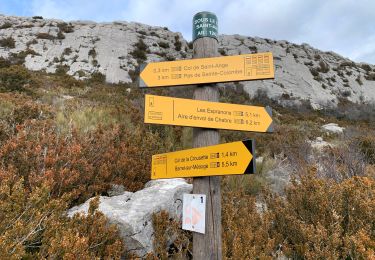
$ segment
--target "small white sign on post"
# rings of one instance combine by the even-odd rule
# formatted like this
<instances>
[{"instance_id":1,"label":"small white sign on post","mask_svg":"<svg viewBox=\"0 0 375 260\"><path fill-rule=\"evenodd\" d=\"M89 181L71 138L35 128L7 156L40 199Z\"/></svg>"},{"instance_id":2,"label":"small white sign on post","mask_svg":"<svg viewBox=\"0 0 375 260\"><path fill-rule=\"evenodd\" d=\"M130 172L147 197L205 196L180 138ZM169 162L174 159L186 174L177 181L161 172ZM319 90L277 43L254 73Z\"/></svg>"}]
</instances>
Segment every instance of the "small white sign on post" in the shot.
<instances>
[{"instance_id":1,"label":"small white sign on post","mask_svg":"<svg viewBox=\"0 0 375 260\"><path fill-rule=\"evenodd\" d=\"M196 232L204 234L205 232L205 220L206 198L206 194L183 194L183 212L182 216L183 218L182 225L182 229Z\"/></svg>"}]
</instances>

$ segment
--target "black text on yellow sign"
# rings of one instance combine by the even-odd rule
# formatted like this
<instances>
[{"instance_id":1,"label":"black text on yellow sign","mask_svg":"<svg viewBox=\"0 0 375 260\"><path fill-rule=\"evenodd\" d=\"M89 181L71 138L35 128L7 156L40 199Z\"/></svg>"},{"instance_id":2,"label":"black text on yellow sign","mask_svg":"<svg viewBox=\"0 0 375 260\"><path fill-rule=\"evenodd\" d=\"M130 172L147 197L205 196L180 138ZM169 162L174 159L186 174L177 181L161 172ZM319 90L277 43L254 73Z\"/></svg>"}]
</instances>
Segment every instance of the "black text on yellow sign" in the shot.
<instances>
[{"instance_id":1,"label":"black text on yellow sign","mask_svg":"<svg viewBox=\"0 0 375 260\"><path fill-rule=\"evenodd\" d=\"M151 179L153 179L187 177L197 177L223 175L234 175L251 173L255 173L255 156L254 152L255 148L255 140L247 140L246 141L242 141L191 149L163 154L153 155L152 158L152 162Z\"/></svg>"},{"instance_id":2,"label":"black text on yellow sign","mask_svg":"<svg viewBox=\"0 0 375 260\"><path fill-rule=\"evenodd\" d=\"M176 98L151 95L145 95L145 109L144 122L147 123L197 127L233 130L261 132L272 132L272 112L271 108L267 107L251 106L204 101Z\"/></svg>"},{"instance_id":3,"label":"black text on yellow sign","mask_svg":"<svg viewBox=\"0 0 375 260\"><path fill-rule=\"evenodd\" d=\"M208 83L251 80L268 79L274 78L274 69L272 53L268 52L267 53L247 54L242 55L195 59L174 61L159 62L147 64L141 68L140 75L140 87L157 87Z\"/></svg>"}]
</instances>

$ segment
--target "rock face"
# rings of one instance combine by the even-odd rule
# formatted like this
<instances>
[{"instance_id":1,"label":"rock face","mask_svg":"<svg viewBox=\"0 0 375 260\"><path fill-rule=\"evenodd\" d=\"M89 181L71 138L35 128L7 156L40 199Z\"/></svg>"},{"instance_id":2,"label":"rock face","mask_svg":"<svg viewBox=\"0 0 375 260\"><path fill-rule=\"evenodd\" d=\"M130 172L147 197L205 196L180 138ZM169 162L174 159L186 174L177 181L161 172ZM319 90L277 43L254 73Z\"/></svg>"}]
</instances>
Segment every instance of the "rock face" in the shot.
<instances>
[{"instance_id":1,"label":"rock face","mask_svg":"<svg viewBox=\"0 0 375 260\"><path fill-rule=\"evenodd\" d=\"M59 20L35 19L0 15L0 38L12 38L15 42L14 46L0 46L0 57L11 58L21 54L26 55L24 65L31 70L45 70L52 73L59 68L66 69L67 73L81 79L85 79L95 72L99 72L105 75L109 83L131 82L135 70L141 62L147 62L191 58L193 52L180 33L174 33L165 28L127 22L97 23L86 21L76 21L67 23ZM341 98L347 99L353 102L375 102L375 66L368 64L358 64L332 52L322 52L306 44L298 45L284 40L280 41L236 35L220 35L219 40L219 55L234 55L269 51L273 53L275 66L275 80L240 82L251 95L255 95L259 89L266 92L268 96L276 100L284 106L297 105L307 101L316 109L326 106L336 106Z\"/></svg>"},{"instance_id":2,"label":"rock face","mask_svg":"<svg viewBox=\"0 0 375 260\"><path fill-rule=\"evenodd\" d=\"M124 240L127 250L134 252L139 256L143 256L153 250L153 238L152 215L163 210L167 211L173 219L180 219L182 208L182 194L192 192L192 185L187 183L184 179L170 179L166 180L156 180L148 182L143 190L138 191L134 193L130 192L125 192L121 195L110 197L101 196L100 201L99 210L104 213L111 223L115 224L119 227L120 233ZM77 213L87 214L91 198L83 204L72 208L68 211L68 215L72 216Z\"/></svg>"}]
</instances>

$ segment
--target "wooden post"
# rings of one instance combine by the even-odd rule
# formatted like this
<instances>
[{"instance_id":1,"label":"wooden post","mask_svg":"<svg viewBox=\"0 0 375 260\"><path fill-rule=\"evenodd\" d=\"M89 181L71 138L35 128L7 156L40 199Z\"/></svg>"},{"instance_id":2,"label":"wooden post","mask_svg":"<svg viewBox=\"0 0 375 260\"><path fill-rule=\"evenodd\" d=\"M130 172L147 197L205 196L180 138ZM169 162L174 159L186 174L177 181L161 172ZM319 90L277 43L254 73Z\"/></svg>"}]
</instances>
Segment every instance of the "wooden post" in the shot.
<instances>
[{"instance_id":1,"label":"wooden post","mask_svg":"<svg viewBox=\"0 0 375 260\"><path fill-rule=\"evenodd\" d=\"M220 177L216 176L212 177L195 177L193 180L193 194L206 194L206 220L205 218L206 227L205 234L193 232L193 259L196 260L222 259L221 219L221 204ZM195 40L193 44L193 58L202 58L218 56L218 43L215 38L207 37L202 37ZM220 138L218 130L211 129L193 128L193 147L200 147L218 144ZM219 101L219 91L215 83L209 85L197 86L194 92L194 99L198 100Z\"/></svg>"}]
</instances>

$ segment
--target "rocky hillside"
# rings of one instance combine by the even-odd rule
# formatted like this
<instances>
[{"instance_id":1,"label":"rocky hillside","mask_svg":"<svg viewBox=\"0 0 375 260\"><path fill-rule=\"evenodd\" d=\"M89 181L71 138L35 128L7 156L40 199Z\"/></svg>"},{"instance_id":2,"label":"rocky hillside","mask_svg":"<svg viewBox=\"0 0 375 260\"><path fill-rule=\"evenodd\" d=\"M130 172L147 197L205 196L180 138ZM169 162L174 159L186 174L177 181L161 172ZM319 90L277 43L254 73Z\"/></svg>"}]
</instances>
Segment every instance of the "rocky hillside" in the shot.
<instances>
[{"instance_id":1,"label":"rocky hillside","mask_svg":"<svg viewBox=\"0 0 375 260\"><path fill-rule=\"evenodd\" d=\"M166 28L126 22L98 23L83 21L66 22L59 20L48 20L41 17L26 18L0 15L0 57L8 59L15 63L23 63L29 70L44 70L48 72L65 71L69 74L81 79L89 77L94 73L100 73L105 75L107 81L111 83L130 82L136 79L136 69L140 63L145 62L192 58L191 45L178 33L171 32ZM356 63L332 52L323 52L305 44L299 45L288 42L236 35L220 35L219 42L221 55L231 55L269 51L273 52L276 69L275 80L245 82L241 83L250 94L254 94L260 89L266 91L269 96L277 100L283 105L297 104L304 100L310 101L312 107L317 109L323 106L336 106L343 98L353 102L373 102L375 98L375 65Z\"/></svg>"}]
</instances>

